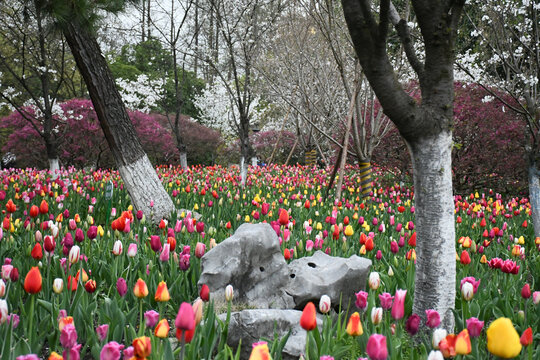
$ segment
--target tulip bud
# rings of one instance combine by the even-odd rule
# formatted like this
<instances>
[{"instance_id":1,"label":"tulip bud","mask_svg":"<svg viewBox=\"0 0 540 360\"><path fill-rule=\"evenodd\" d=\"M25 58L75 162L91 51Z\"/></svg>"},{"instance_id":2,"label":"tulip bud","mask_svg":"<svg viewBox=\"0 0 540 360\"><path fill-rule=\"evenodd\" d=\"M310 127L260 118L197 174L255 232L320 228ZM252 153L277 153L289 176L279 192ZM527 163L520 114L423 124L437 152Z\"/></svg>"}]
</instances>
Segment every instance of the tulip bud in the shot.
<instances>
[{"instance_id":1,"label":"tulip bud","mask_svg":"<svg viewBox=\"0 0 540 360\"><path fill-rule=\"evenodd\" d=\"M533 298L533 302L536 306L537 305L540 303L540 291L535 291L532 296Z\"/></svg>"},{"instance_id":2,"label":"tulip bud","mask_svg":"<svg viewBox=\"0 0 540 360\"><path fill-rule=\"evenodd\" d=\"M527 299L531 297L531 291L530 286L527 282L523 287L521 291L521 294L522 298Z\"/></svg>"},{"instance_id":3,"label":"tulip bud","mask_svg":"<svg viewBox=\"0 0 540 360\"><path fill-rule=\"evenodd\" d=\"M382 320L383 313L383 309L380 307L373 307L371 311L371 320L374 325L375 325L379 324Z\"/></svg>"},{"instance_id":4,"label":"tulip bud","mask_svg":"<svg viewBox=\"0 0 540 360\"><path fill-rule=\"evenodd\" d=\"M369 281L368 279L369 287L373 290L377 290L380 284L380 277L378 272L371 272L369 276Z\"/></svg>"},{"instance_id":5,"label":"tulip bud","mask_svg":"<svg viewBox=\"0 0 540 360\"><path fill-rule=\"evenodd\" d=\"M429 354L427 360L444 360L444 356L443 355L440 351L436 350L432 350Z\"/></svg>"},{"instance_id":6,"label":"tulip bud","mask_svg":"<svg viewBox=\"0 0 540 360\"><path fill-rule=\"evenodd\" d=\"M113 246L113 248L112 253L116 256L118 256L122 254L123 248L122 242L120 240L116 240Z\"/></svg>"},{"instance_id":7,"label":"tulip bud","mask_svg":"<svg viewBox=\"0 0 540 360\"><path fill-rule=\"evenodd\" d=\"M4 281L5 280L0 279L0 298L5 296L6 291L6 285Z\"/></svg>"},{"instance_id":8,"label":"tulip bud","mask_svg":"<svg viewBox=\"0 0 540 360\"><path fill-rule=\"evenodd\" d=\"M127 255L128 257L133 258L136 256L137 252L137 244L135 243L131 243L128 248Z\"/></svg>"},{"instance_id":9,"label":"tulip bud","mask_svg":"<svg viewBox=\"0 0 540 360\"><path fill-rule=\"evenodd\" d=\"M72 264L74 264L78 262L79 261L80 253L80 247L76 245L75 245L70 249L69 254L69 262Z\"/></svg>"},{"instance_id":10,"label":"tulip bud","mask_svg":"<svg viewBox=\"0 0 540 360\"><path fill-rule=\"evenodd\" d=\"M234 291L233 286L229 284L229 285L226 286L225 293L225 298L228 302L232 301L234 295Z\"/></svg>"}]
</instances>

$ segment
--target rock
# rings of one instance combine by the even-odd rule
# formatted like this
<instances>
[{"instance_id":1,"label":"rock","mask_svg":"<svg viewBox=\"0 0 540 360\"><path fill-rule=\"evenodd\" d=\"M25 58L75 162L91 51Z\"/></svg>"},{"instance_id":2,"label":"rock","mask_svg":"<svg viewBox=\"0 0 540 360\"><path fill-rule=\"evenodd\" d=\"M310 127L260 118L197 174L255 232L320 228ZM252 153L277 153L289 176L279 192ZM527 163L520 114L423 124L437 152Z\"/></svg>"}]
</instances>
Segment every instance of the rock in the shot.
<instances>
[{"instance_id":1,"label":"rock","mask_svg":"<svg viewBox=\"0 0 540 360\"><path fill-rule=\"evenodd\" d=\"M317 251L313 256L300 258L292 261L289 265L290 280L285 291L294 298L295 305L295 309L303 309L306 304L311 301L318 305L320 297L325 294L329 296L333 307L337 309L339 305L340 296L342 300L341 307L346 310L348 305L353 306L356 299L355 293L364 289L370 269L371 264L371 260L364 258L355 255L349 258L332 257L321 251Z\"/></svg>"},{"instance_id":2,"label":"rock","mask_svg":"<svg viewBox=\"0 0 540 360\"><path fill-rule=\"evenodd\" d=\"M293 299L285 291L289 279L289 270L280 249L279 241L275 232L269 224L262 223L258 224L243 224L236 231L234 235L219 244L201 258L201 274L198 285L207 284L210 290L211 297L215 300L223 300L226 285L231 284L234 289L234 302L244 304L248 307L257 308L274 308L289 309L294 307Z\"/></svg>"},{"instance_id":3,"label":"rock","mask_svg":"<svg viewBox=\"0 0 540 360\"><path fill-rule=\"evenodd\" d=\"M275 330L280 338L286 335L290 329L291 333L282 352L283 359L298 359L305 349L306 331L299 326L300 319L302 312L298 310L260 309L249 309L231 313L231 317L229 325L227 344L236 350L241 339L241 359L248 359L252 348L253 343L266 339L273 339ZM322 329L323 320L321 315L318 315L317 322L319 329ZM224 322L226 318L226 314L222 314L218 317Z\"/></svg>"}]
</instances>

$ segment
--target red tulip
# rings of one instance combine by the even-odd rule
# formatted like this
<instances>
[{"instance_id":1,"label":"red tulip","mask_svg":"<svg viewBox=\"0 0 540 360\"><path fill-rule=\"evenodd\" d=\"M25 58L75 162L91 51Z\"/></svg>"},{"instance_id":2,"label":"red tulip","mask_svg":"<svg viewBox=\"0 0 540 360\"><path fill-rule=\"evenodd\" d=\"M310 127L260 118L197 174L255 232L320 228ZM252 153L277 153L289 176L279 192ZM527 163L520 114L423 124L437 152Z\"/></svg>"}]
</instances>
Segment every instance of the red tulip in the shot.
<instances>
[{"instance_id":1,"label":"red tulip","mask_svg":"<svg viewBox=\"0 0 540 360\"><path fill-rule=\"evenodd\" d=\"M182 330L195 330L195 315L191 304L183 302L180 306L177 316L175 320L175 325L177 329Z\"/></svg>"},{"instance_id":2,"label":"red tulip","mask_svg":"<svg viewBox=\"0 0 540 360\"><path fill-rule=\"evenodd\" d=\"M279 214L279 223L284 226L288 225L289 221L289 216L288 212L284 209L280 209Z\"/></svg>"},{"instance_id":3,"label":"red tulip","mask_svg":"<svg viewBox=\"0 0 540 360\"><path fill-rule=\"evenodd\" d=\"M30 216L33 218L37 217L39 214L39 209L36 205L32 205L30 209Z\"/></svg>"},{"instance_id":4,"label":"red tulip","mask_svg":"<svg viewBox=\"0 0 540 360\"><path fill-rule=\"evenodd\" d=\"M523 333L520 338L520 341L521 345L525 346L529 346L533 341L533 335L532 328L530 327L528 327Z\"/></svg>"},{"instance_id":5,"label":"red tulip","mask_svg":"<svg viewBox=\"0 0 540 360\"><path fill-rule=\"evenodd\" d=\"M43 199L40 205L39 210L41 214L45 214L48 213L49 209L48 203L44 200Z\"/></svg>"},{"instance_id":6,"label":"red tulip","mask_svg":"<svg viewBox=\"0 0 540 360\"><path fill-rule=\"evenodd\" d=\"M25 291L31 294L34 294L40 292L42 288L42 277L40 273L40 271L38 267L32 267L31 269L26 276L24 282L24 287Z\"/></svg>"},{"instance_id":7,"label":"red tulip","mask_svg":"<svg viewBox=\"0 0 540 360\"><path fill-rule=\"evenodd\" d=\"M311 302L309 302L305 307L303 311L300 319L300 323L301 327L307 331L310 331L316 328L317 324L316 314L316 310L315 305Z\"/></svg>"},{"instance_id":8,"label":"red tulip","mask_svg":"<svg viewBox=\"0 0 540 360\"><path fill-rule=\"evenodd\" d=\"M208 302L209 300L209 292L210 294L209 287L205 284L203 284L200 291L200 297L203 301Z\"/></svg>"},{"instance_id":9,"label":"red tulip","mask_svg":"<svg viewBox=\"0 0 540 360\"><path fill-rule=\"evenodd\" d=\"M42 248L40 243L36 243L33 248L31 252L31 256L36 260L41 260L43 256Z\"/></svg>"}]
</instances>

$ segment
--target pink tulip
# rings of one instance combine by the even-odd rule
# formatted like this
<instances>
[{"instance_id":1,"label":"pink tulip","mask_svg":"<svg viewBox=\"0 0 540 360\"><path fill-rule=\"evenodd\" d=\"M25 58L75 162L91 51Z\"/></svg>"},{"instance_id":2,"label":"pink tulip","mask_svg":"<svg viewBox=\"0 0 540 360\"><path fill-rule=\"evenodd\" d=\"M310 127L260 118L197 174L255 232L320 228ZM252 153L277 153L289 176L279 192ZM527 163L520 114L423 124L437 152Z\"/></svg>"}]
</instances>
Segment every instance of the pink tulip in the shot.
<instances>
[{"instance_id":1,"label":"pink tulip","mask_svg":"<svg viewBox=\"0 0 540 360\"><path fill-rule=\"evenodd\" d=\"M168 243L166 243L163 247L162 251L159 258L161 262L166 262L169 260L170 256L170 244Z\"/></svg>"},{"instance_id":2,"label":"pink tulip","mask_svg":"<svg viewBox=\"0 0 540 360\"><path fill-rule=\"evenodd\" d=\"M184 330L193 330L195 327L195 315L192 306L188 302L183 302L180 306L177 316L175 320L175 325L177 329Z\"/></svg>"},{"instance_id":3,"label":"pink tulip","mask_svg":"<svg viewBox=\"0 0 540 360\"><path fill-rule=\"evenodd\" d=\"M435 328L439 325L441 321L440 318L440 314L435 310L433 310L429 309L431 310L426 310L426 325L431 328Z\"/></svg>"},{"instance_id":4,"label":"pink tulip","mask_svg":"<svg viewBox=\"0 0 540 360\"><path fill-rule=\"evenodd\" d=\"M77 341L77 333L75 328L73 324L69 324L65 326L64 326L61 332L60 337L60 342L62 346L66 349L70 349L76 345Z\"/></svg>"},{"instance_id":5,"label":"pink tulip","mask_svg":"<svg viewBox=\"0 0 540 360\"><path fill-rule=\"evenodd\" d=\"M388 356L388 351L386 341L386 337L382 335L378 334L372 334L369 338L367 343L366 350L368 355L371 360L386 360Z\"/></svg>"},{"instance_id":6,"label":"pink tulip","mask_svg":"<svg viewBox=\"0 0 540 360\"><path fill-rule=\"evenodd\" d=\"M150 238L150 244L151 248L154 252L158 252L161 251L162 247L162 244L159 236L155 235L151 235Z\"/></svg>"},{"instance_id":7,"label":"pink tulip","mask_svg":"<svg viewBox=\"0 0 540 360\"><path fill-rule=\"evenodd\" d=\"M114 341L112 341L108 343L102 348L100 355L100 360L119 360L121 356L121 351L124 347L124 345L119 344Z\"/></svg>"},{"instance_id":8,"label":"pink tulip","mask_svg":"<svg viewBox=\"0 0 540 360\"><path fill-rule=\"evenodd\" d=\"M204 243L198 242L197 242L195 250L195 256L198 258L200 258L205 254L206 246Z\"/></svg>"},{"instance_id":9,"label":"pink tulip","mask_svg":"<svg viewBox=\"0 0 540 360\"><path fill-rule=\"evenodd\" d=\"M99 326L96 328L96 333L100 342L104 341L106 339L109 327L109 325L108 324L104 324Z\"/></svg>"},{"instance_id":10,"label":"pink tulip","mask_svg":"<svg viewBox=\"0 0 540 360\"><path fill-rule=\"evenodd\" d=\"M379 298L381 305L382 308L386 310L390 309L392 307L393 299L394 297L390 295L391 294L384 292L386 293L379 294Z\"/></svg>"},{"instance_id":11,"label":"pink tulip","mask_svg":"<svg viewBox=\"0 0 540 360\"><path fill-rule=\"evenodd\" d=\"M157 323L159 319L159 313L154 310L149 310L144 313L144 315L146 327L151 328L153 328Z\"/></svg>"},{"instance_id":12,"label":"pink tulip","mask_svg":"<svg viewBox=\"0 0 540 360\"><path fill-rule=\"evenodd\" d=\"M467 331L468 330L470 336L474 338L480 336L482 329L484 325L484 321L480 321L480 320L474 317L472 317L466 320Z\"/></svg>"},{"instance_id":13,"label":"pink tulip","mask_svg":"<svg viewBox=\"0 0 540 360\"><path fill-rule=\"evenodd\" d=\"M360 309L365 310L367 306L367 303L368 293L364 291L359 291L361 292L356 293L356 298L355 305Z\"/></svg>"},{"instance_id":14,"label":"pink tulip","mask_svg":"<svg viewBox=\"0 0 540 360\"><path fill-rule=\"evenodd\" d=\"M404 303L407 292L407 290L397 289L395 295L395 297L391 312L392 317L397 320L403 318L404 314Z\"/></svg>"}]
</instances>

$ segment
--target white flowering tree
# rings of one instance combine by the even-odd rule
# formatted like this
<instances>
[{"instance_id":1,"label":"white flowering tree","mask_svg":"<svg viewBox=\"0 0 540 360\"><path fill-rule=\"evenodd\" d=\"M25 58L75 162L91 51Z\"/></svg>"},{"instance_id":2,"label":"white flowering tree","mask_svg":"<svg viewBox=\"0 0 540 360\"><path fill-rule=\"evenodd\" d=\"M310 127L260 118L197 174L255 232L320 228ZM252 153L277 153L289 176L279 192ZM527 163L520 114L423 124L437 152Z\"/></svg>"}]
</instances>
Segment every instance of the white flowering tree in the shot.
<instances>
[{"instance_id":1,"label":"white flowering tree","mask_svg":"<svg viewBox=\"0 0 540 360\"><path fill-rule=\"evenodd\" d=\"M72 77L76 70L61 36L47 19L40 2L30 1L14 1L9 0L0 2L0 71L0 107L6 107L11 111L17 111L27 121L43 140L46 149L49 162L49 168L53 173L59 169L58 150L58 145L62 141L64 134L58 130L58 124L65 119L57 100L68 83L68 78Z\"/></svg>"},{"instance_id":2,"label":"white flowering tree","mask_svg":"<svg viewBox=\"0 0 540 360\"><path fill-rule=\"evenodd\" d=\"M119 92L126 107L132 110L138 110L145 113L149 113L153 109L157 108L165 93L164 86L164 80L160 79L150 79L147 74L140 74L134 81L120 78L116 79L116 83L119 88Z\"/></svg>"},{"instance_id":3,"label":"white flowering tree","mask_svg":"<svg viewBox=\"0 0 540 360\"><path fill-rule=\"evenodd\" d=\"M467 14L470 26L472 26L471 36L473 45L481 48L483 52L475 52L472 47L463 51L457 62L462 78L482 84L492 95L504 103L504 108L519 114L527 125L528 133L522 140L528 151L529 189L534 227L536 236L540 236L540 86L539 82L540 70L540 2L529 0L469 0L475 12ZM502 98L500 93L506 93L510 97ZM498 92L491 91L494 87Z\"/></svg>"}]
</instances>

